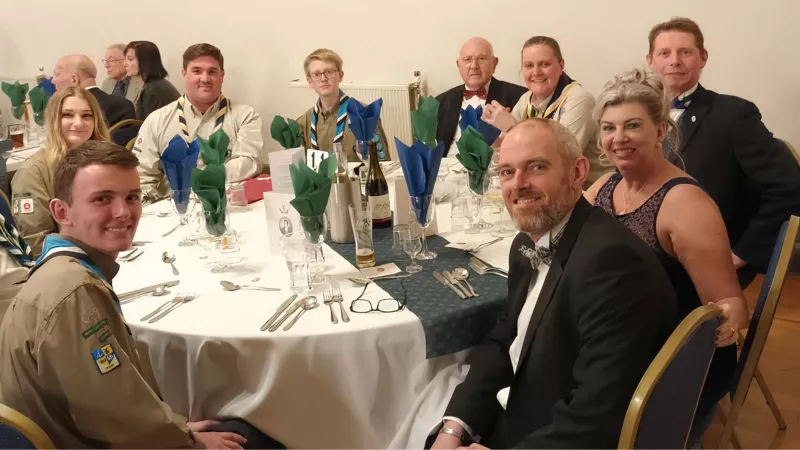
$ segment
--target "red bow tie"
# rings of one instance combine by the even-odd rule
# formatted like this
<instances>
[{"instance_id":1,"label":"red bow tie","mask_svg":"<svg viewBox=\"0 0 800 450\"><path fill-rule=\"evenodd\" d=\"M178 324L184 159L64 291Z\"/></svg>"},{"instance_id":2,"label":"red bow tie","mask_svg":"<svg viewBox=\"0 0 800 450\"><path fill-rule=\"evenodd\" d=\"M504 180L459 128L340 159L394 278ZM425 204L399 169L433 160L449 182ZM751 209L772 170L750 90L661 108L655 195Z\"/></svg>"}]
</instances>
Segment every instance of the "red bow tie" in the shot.
<instances>
[{"instance_id":1,"label":"red bow tie","mask_svg":"<svg viewBox=\"0 0 800 450\"><path fill-rule=\"evenodd\" d=\"M485 87L482 87L476 91L472 91L465 88L464 87L463 94L464 99L469 99L476 95L480 98L485 100L487 96L487 91Z\"/></svg>"}]
</instances>

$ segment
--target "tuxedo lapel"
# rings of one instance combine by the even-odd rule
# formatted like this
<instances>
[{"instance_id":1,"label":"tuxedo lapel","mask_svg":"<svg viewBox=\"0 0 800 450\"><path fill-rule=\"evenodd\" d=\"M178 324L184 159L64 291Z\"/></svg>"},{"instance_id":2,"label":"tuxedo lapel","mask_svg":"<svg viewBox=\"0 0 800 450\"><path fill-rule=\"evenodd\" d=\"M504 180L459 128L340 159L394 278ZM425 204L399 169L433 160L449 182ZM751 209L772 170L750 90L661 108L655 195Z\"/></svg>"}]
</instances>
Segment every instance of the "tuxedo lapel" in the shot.
<instances>
[{"instance_id":1,"label":"tuxedo lapel","mask_svg":"<svg viewBox=\"0 0 800 450\"><path fill-rule=\"evenodd\" d=\"M445 155L446 157L455 135L460 117L461 106L463 98L463 84L461 88L454 89L443 98L443 104L440 105L439 114L440 118L437 133L440 139L445 145Z\"/></svg>"},{"instance_id":2,"label":"tuxedo lapel","mask_svg":"<svg viewBox=\"0 0 800 450\"><path fill-rule=\"evenodd\" d=\"M567 262L584 222L593 208L582 196L576 204L567 223L562 236L558 243L554 256L535 306L526 334L520 354L519 367L523 363L543 316L551 301L563 274L563 269Z\"/></svg>"},{"instance_id":3,"label":"tuxedo lapel","mask_svg":"<svg viewBox=\"0 0 800 450\"><path fill-rule=\"evenodd\" d=\"M694 136L707 114L710 107L710 98L706 89L699 85L693 94L691 103L681 116L679 125L681 141L680 153L686 153L689 143Z\"/></svg>"},{"instance_id":4,"label":"tuxedo lapel","mask_svg":"<svg viewBox=\"0 0 800 450\"><path fill-rule=\"evenodd\" d=\"M503 94L503 82L500 81L492 77L490 82L489 89L487 93L486 104L491 104L492 101L496 100L502 104ZM503 105L512 107L515 105Z\"/></svg>"}]
</instances>

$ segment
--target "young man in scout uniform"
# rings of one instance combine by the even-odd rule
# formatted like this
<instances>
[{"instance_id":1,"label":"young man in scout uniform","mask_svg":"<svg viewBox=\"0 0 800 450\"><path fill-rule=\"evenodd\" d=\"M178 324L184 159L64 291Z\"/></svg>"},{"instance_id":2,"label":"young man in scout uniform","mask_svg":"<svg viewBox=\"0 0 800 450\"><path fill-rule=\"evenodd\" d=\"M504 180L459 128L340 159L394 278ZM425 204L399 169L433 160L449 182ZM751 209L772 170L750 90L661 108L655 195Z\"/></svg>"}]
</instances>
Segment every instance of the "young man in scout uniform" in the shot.
<instances>
[{"instance_id":1,"label":"young man in scout uniform","mask_svg":"<svg viewBox=\"0 0 800 450\"><path fill-rule=\"evenodd\" d=\"M316 105L297 119L301 131L302 143L305 149L321 150L331 152L335 143L340 143L350 162L360 162L356 148L356 139L349 127L347 116L347 101L358 101L353 99L340 90L339 86L344 76L342 59L337 53L328 49L317 49L305 58L304 67L308 85L319 95ZM390 159L388 144L380 120L373 139L377 144L377 148L380 160Z\"/></svg>"},{"instance_id":2,"label":"young man in scout uniform","mask_svg":"<svg viewBox=\"0 0 800 450\"><path fill-rule=\"evenodd\" d=\"M60 232L46 237L42 254L31 271L28 280L12 302L0 326L0 402L22 413L40 425L58 448L145 447L176 448L182 447L237 448L244 444L278 447L276 443L245 422L236 420L219 424L211 421L188 422L161 400L155 380L146 378L111 283L119 268L115 260L119 252L130 247L141 216L141 195L136 156L119 145L89 140L68 153L56 172L54 182L55 196L49 206Z\"/></svg>"}]
</instances>

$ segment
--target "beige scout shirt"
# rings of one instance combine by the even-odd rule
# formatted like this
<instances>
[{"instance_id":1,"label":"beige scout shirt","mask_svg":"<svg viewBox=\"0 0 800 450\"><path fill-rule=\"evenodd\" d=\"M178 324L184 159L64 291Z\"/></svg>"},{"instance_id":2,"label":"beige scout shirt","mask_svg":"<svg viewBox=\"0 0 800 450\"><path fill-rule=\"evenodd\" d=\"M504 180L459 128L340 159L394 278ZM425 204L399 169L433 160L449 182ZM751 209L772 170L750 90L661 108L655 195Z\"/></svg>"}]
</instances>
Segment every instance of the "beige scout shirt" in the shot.
<instances>
[{"instance_id":1,"label":"beige scout shirt","mask_svg":"<svg viewBox=\"0 0 800 450\"><path fill-rule=\"evenodd\" d=\"M23 284L21 284L27 277L29 269L19 264L16 258L5 249L0 248L0 321L2 321L3 316L11 301L16 295L21 288Z\"/></svg>"},{"instance_id":2,"label":"beige scout shirt","mask_svg":"<svg viewBox=\"0 0 800 450\"><path fill-rule=\"evenodd\" d=\"M54 176L53 169L48 163L46 154L42 148L26 160L12 179L11 186L13 195L12 200L13 215L16 222L19 234L27 241L31 248L31 255L34 260L40 254L45 236L55 231L56 225L50 213L49 206L50 201L54 196L53 180Z\"/></svg>"},{"instance_id":3,"label":"beige scout shirt","mask_svg":"<svg viewBox=\"0 0 800 450\"><path fill-rule=\"evenodd\" d=\"M339 103L337 103L330 111L320 112L317 123L317 141L320 150L331 152L333 148L333 140L335 135L338 109ZM361 162L355 147L356 139L349 127L349 120L344 126L344 133L342 139L342 149L347 155L350 162ZM311 123L314 109L313 107L297 119L301 134L302 144L304 148L308 149L312 148L310 139ZM379 120L376 132L380 140L378 142L383 148L385 157L381 160L390 160L389 144L386 138L381 122Z\"/></svg>"},{"instance_id":4,"label":"beige scout shirt","mask_svg":"<svg viewBox=\"0 0 800 450\"><path fill-rule=\"evenodd\" d=\"M182 133L177 114L177 100L155 111L147 117L141 127L133 150L140 162L139 171L143 193L149 200L160 200L169 194L169 186L161 168L160 155L174 137ZM262 122L260 117L253 108L247 105L228 99L228 110L222 128L230 139L229 149L231 153L226 163L227 182L234 182L253 177L262 171L261 154L263 147ZM190 142L194 141L198 136L207 139L215 129L216 114L219 109L219 100L204 113L200 113L187 99L184 114L187 124Z\"/></svg>"},{"instance_id":5,"label":"beige scout shirt","mask_svg":"<svg viewBox=\"0 0 800 450\"><path fill-rule=\"evenodd\" d=\"M58 448L94 448L107 447L141 448L148 447L171 448L198 446L186 425L187 419L175 413L160 399L155 381L144 377L140 362L124 319L115 308L111 294L112 286L71 256L56 256L34 271L9 308L0 326L0 402L28 416L44 430ZM72 238L68 239L81 248L110 281L120 267L110 257ZM95 359L98 350L106 357Z\"/></svg>"},{"instance_id":6,"label":"beige scout shirt","mask_svg":"<svg viewBox=\"0 0 800 450\"><path fill-rule=\"evenodd\" d=\"M585 185L590 185L606 172L610 171L612 167L602 164L599 159L601 153L598 147L598 127L596 122L593 118L593 112L596 102L592 95L577 83L567 89L562 95L566 97L561 105L555 112L553 119L568 128L577 139L579 146L583 151L583 155L590 161L590 169ZM512 110L512 116L519 121L527 118L527 111L531 101L531 92L527 91L520 99Z\"/></svg>"}]
</instances>

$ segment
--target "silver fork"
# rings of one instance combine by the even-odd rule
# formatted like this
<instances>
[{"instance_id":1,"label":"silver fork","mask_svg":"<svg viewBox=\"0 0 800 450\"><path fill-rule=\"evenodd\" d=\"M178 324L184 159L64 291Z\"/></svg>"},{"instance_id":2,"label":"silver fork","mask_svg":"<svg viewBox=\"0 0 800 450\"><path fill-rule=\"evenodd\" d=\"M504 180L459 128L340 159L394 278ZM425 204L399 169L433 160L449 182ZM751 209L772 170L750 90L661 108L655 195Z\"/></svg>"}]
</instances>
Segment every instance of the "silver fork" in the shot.
<instances>
[{"instance_id":1,"label":"silver fork","mask_svg":"<svg viewBox=\"0 0 800 450\"><path fill-rule=\"evenodd\" d=\"M183 300L175 303L169 307L163 312L149 320L148 323L154 323L158 321L176 309L184 304L189 302L197 298L199 295L192 293L185 296Z\"/></svg>"},{"instance_id":2,"label":"silver fork","mask_svg":"<svg viewBox=\"0 0 800 450\"><path fill-rule=\"evenodd\" d=\"M179 293L171 300L169 300L164 303L155 310L141 318L140 321L146 321L160 312L164 310L164 308L171 305L171 304L181 302L189 294L185 293Z\"/></svg>"},{"instance_id":3,"label":"silver fork","mask_svg":"<svg viewBox=\"0 0 800 450\"><path fill-rule=\"evenodd\" d=\"M332 289L330 289L323 291L323 298L324 302L323 303L329 306L331 317L331 322L338 325L338 319L333 308Z\"/></svg>"},{"instance_id":4,"label":"silver fork","mask_svg":"<svg viewBox=\"0 0 800 450\"><path fill-rule=\"evenodd\" d=\"M502 269L487 265L481 261L475 258L471 258L473 259L467 264L480 275L490 274L508 278L507 272Z\"/></svg>"},{"instance_id":5,"label":"silver fork","mask_svg":"<svg viewBox=\"0 0 800 450\"><path fill-rule=\"evenodd\" d=\"M471 253L475 253L483 249L484 248L499 242L503 240L503 238L496 238L496 239L482 243L475 247L471 249L465 249L466 252Z\"/></svg>"},{"instance_id":6,"label":"silver fork","mask_svg":"<svg viewBox=\"0 0 800 450\"><path fill-rule=\"evenodd\" d=\"M455 286L464 293L467 298L473 297L470 291L460 284L460 282L453 277L447 270L440 271L444 277L450 284Z\"/></svg>"},{"instance_id":7,"label":"silver fork","mask_svg":"<svg viewBox=\"0 0 800 450\"><path fill-rule=\"evenodd\" d=\"M132 254L122 259L118 259L119 261L124 262L131 262L138 258L139 257L144 253L144 249L142 248L137 248L138 252Z\"/></svg>"},{"instance_id":8,"label":"silver fork","mask_svg":"<svg viewBox=\"0 0 800 450\"><path fill-rule=\"evenodd\" d=\"M340 310L341 315L344 322L349 322L350 320L349 316L343 306L343 296L339 287L337 286L331 288L332 301L339 304Z\"/></svg>"}]
</instances>

